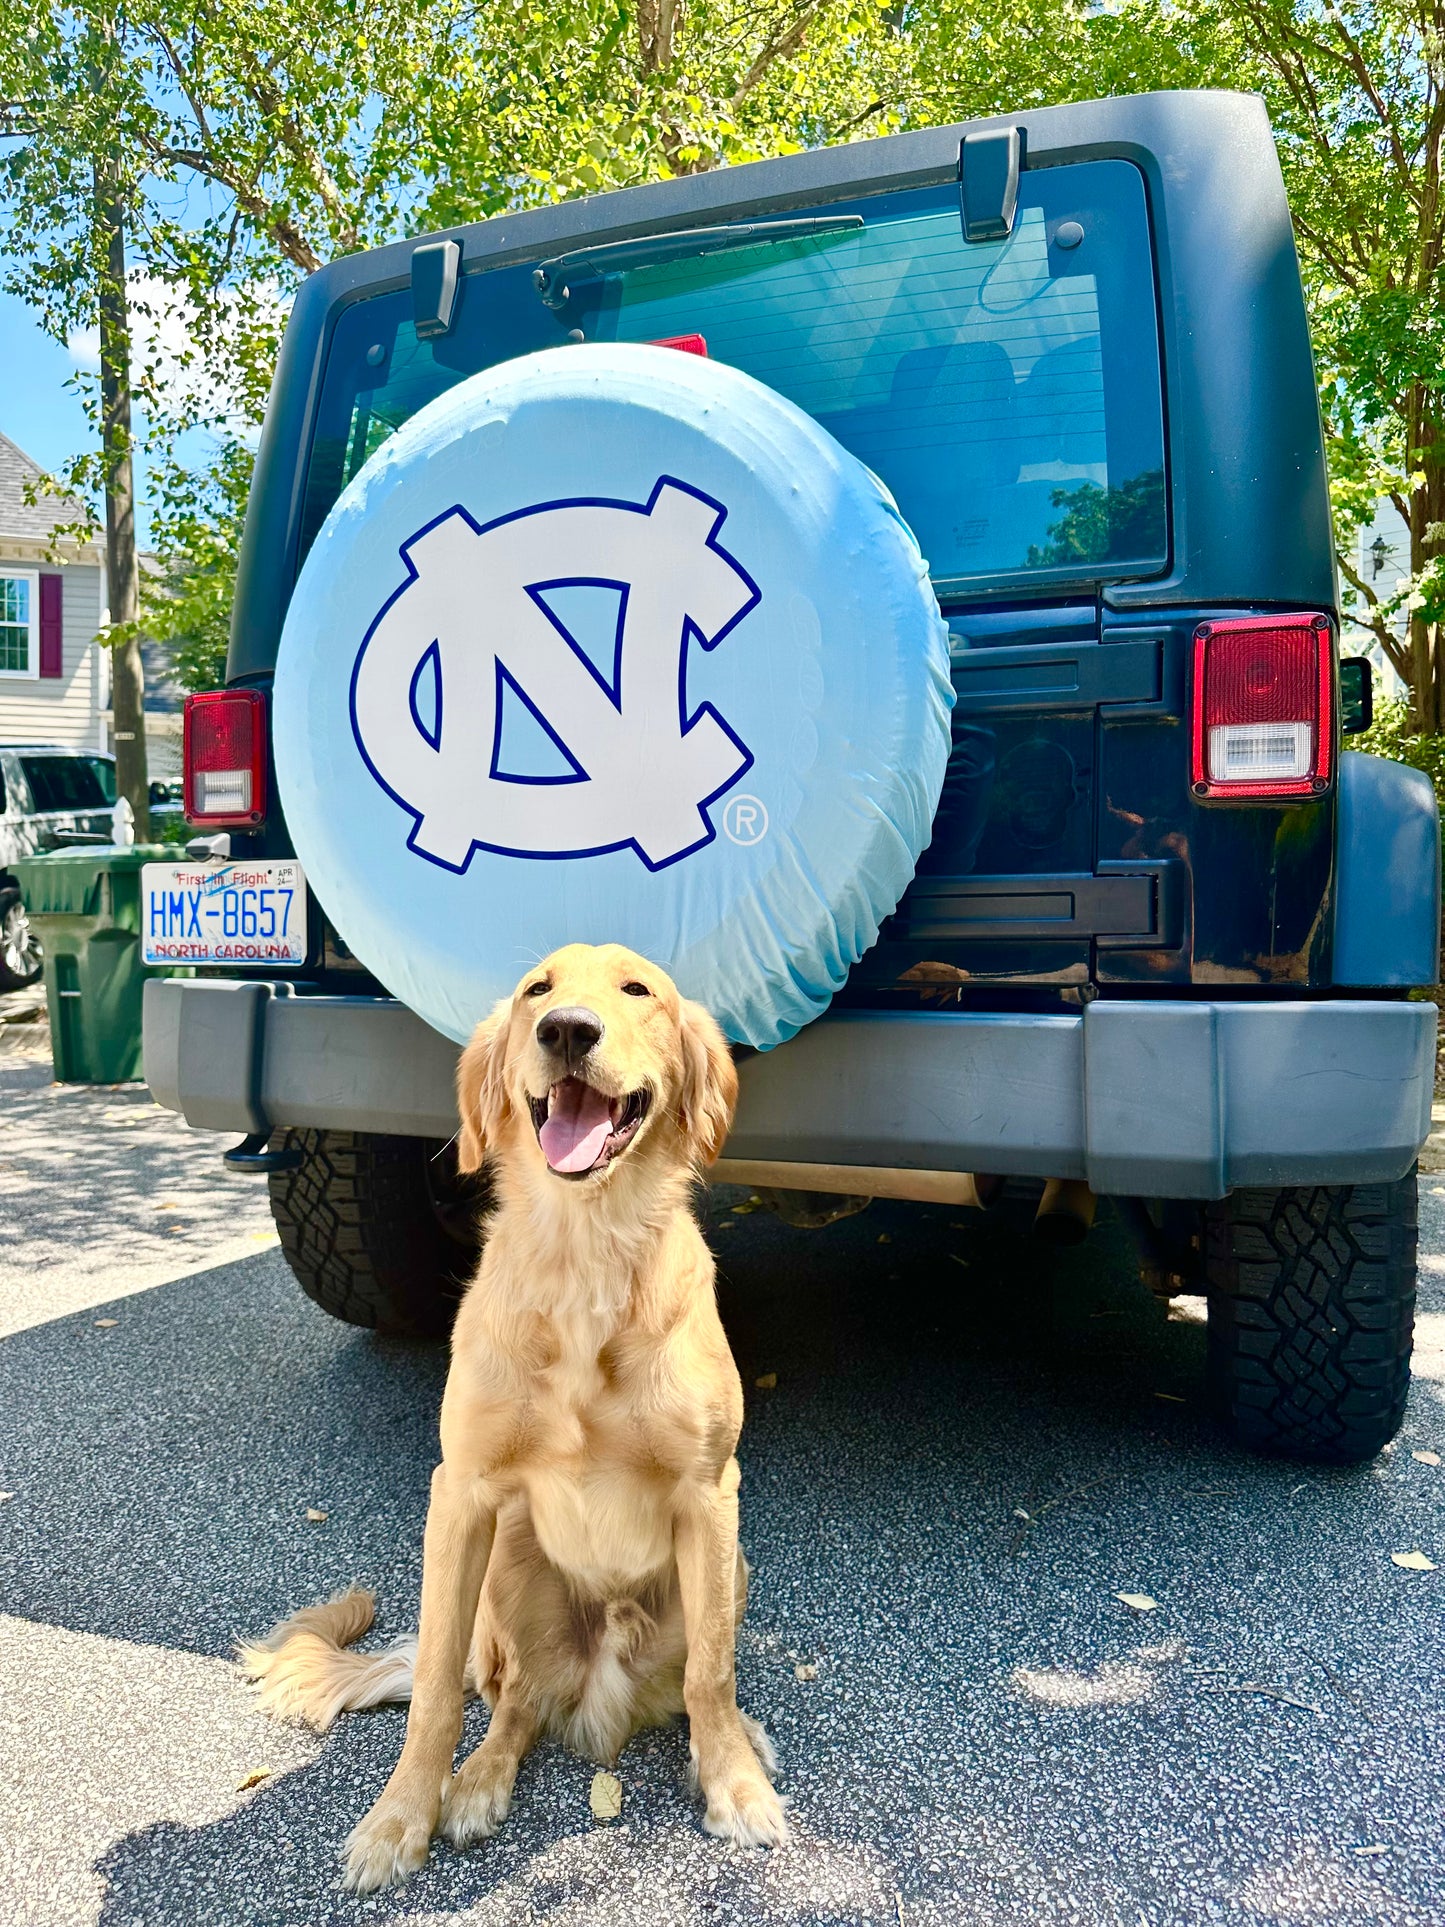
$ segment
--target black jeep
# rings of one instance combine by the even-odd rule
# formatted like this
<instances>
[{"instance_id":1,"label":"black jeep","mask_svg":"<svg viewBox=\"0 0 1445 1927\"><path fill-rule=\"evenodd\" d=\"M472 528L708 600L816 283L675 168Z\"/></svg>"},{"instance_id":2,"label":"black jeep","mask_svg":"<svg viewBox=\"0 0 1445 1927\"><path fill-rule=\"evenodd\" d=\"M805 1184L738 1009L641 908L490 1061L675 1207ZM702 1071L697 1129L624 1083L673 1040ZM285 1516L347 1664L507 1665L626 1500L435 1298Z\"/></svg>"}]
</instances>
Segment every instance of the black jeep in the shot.
<instances>
[{"instance_id":1,"label":"black jeep","mask_svg":"<svg viewBox=\"0 0 1445 1927\"><path fill-rule=\"evenodd\" d=\"M911 886L827 1013L781 1047L741 1059L742 1102L719 1177L784 1191L965 1200L975 1173L1051 1183L1058 1210L1086 1218L1092 1194L1119 1201L1157 1289L1208 1293L1211 1364L1227 1421L1247 1443L1340 1462L1375 1453L1399 1426L1407 1387L1416 1268L1415 1157L1430 1127L1437 1012L1409 992L1436 979L1440 854L1433 792L1417 773L1340 747L1368 717L1368 672L1339 658L1339 613L1321 429L1290 217L1264 108L1253 97L1184 92L1098 102L880 139L520 213L336 261L305 283L289 325L255 472L225 691L188 718L187 810L209 839L197 862L281 863L295 857L267 752L267 700L292 584L338 493L414 412L478 369L580 339L698 346L793 399L883 479L919 538L951 637L954 747L932 838ZM396 1329L444 1325L473 1255L472 1207L437 1151L454 1132L453 1045L383 990L313 898L302 955L146 987L146 1072L157 1097L198 1124L247 1132L243 1156L268 1169L284 1249L305 1290L337 1316ZM832 230L843 215L858 242L827 283L786 273L805 225ZM240 930L277 914L240 891L231 918Z\"/></svg>"}]
</instances>

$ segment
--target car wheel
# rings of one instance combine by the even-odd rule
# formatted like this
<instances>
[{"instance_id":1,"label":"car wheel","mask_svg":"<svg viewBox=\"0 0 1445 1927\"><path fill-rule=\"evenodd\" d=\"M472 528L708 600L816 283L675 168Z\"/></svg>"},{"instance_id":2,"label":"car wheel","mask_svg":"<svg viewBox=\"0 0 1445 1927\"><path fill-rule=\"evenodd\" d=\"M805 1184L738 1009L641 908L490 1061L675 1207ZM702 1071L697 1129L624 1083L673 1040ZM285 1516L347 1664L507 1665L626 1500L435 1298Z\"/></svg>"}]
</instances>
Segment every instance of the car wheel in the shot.
<instances>
[{"instance_id":1,"label":"car wheel","mask_svg":"<svg viewBox=\"0 0 1445 1927\"><path fill-rule=\"evenodd\" d=\"M457 1173L454 1147L418 1138L338 1131L294 1130L282 1134L282 1147L300 1155L300 1163L268 1177L270 1204L284 1255L305 1294L330 1315L349 1323L393 1334L443 1336L449 1331L465 1286L475 1271L481 1248L480 1214L486 1203L486 1187Z\"/></svg>"},{"instance_id":2,"label":"car wheel","mask_svg":"<svg viewBox=\"0 0 1445 1927\"><path fill-rule=\"evenodd\" d=\"M1211 1386L1232 1432L1246 1446L1317 1462L1344 1464L1370 1459L1392 1439L1402 1422L1409 1381L1417 1265L1417 1185L1414 1173L1394 1183L1278 1190L1244 1189L1205 1208L1203 1260L1208 1302L1208 1355Z\"/></svg>"},{"instance_id":3,"label":"car wheel","mask_svg":"<svg viewBox=\"0 0 1445 1927\"><path fill-rule=\"evenodd\" d=\"M43 949L27 914L19 890L12 887L0 890L0 993L28 988L39 981L43 973Z\"/></svg>"}]
</instances>

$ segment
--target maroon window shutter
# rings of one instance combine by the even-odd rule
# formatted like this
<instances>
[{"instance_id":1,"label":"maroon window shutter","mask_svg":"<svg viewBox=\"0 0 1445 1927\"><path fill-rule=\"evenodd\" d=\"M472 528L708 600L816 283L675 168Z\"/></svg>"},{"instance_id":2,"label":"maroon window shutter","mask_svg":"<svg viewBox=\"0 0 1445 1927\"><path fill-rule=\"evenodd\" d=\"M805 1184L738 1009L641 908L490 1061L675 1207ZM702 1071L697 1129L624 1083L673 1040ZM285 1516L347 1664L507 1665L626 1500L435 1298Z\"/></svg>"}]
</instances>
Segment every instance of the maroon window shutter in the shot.
<instances>
[{"instance_id":1,"label":"maroon window shutter","mask_svg":"<svg viewBox=\"0 0 1445 1927\"><path fill-rule=\"evenodd\" d=\"M39 579L39 674L41 678L60 678L63 674L63 577L58 574L42 574Z\"/></svg>"}]
</instances>

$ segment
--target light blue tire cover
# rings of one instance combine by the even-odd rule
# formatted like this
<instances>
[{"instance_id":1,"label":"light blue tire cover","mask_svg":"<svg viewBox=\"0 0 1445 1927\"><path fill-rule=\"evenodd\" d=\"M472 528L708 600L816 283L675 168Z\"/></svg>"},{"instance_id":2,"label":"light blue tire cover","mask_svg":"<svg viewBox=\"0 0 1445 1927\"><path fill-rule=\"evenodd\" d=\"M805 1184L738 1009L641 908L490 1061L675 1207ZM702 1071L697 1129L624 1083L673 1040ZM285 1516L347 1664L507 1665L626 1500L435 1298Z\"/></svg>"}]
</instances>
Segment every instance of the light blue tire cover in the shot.
<instances>
[{"instance_id":1,"label":"light blue tire cover","mask_svg":"<svg viewBox=\"0 0 1445 1927\"><path fill-rule=\"evenodd\" d=\"M929 837L950 747L947 635L916 542L881 483L805 413L741 371L666 347L592 344L527 355L465 380L419 412L374 454L337 500L302 568L284 628L273 691L279 795L304 871L345 943L390 991L441 1031L460 1041L530 964L566 941L621 941L658 962L740 1042L767 1049L823 1011L906 888Z\"/></svg>"}]
</instances>

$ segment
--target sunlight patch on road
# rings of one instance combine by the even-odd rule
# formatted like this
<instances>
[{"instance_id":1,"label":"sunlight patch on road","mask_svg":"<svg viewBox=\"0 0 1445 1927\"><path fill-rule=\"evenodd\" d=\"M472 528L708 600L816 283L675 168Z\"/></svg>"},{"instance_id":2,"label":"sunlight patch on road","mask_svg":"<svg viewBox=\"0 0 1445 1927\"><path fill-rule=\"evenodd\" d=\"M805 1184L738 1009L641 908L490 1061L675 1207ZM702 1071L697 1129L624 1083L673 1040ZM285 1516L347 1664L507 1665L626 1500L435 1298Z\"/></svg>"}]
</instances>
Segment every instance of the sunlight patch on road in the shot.
<instances>
[{"instance_id":1,"label":"sunlight patch on road","mask_svg":"<svg viewBox=\"0 0 1445 1927\"><path fill-rule=\"evenodd\" d=\"M1010 1683L1035 1703L1048 1709L1075 1711L1134 1704L1150 1697L1158 1677L1140 1665L1113 1660L1088 1673L1058 1666L1040 1669L1018 1666L1010 1675Z\"/></svg>"},{"instance_id":2,"label":"sunlight patch on road","mask_svg":"<svg viewBox=\"0 0 1445 1927\"><path fill-rule=\"evenodd\" d=\"M0 1336L12 1335L275 1247L265 1183L225 1170L220 1157L235 1135L196 1130L155 1103L144 1086L93 1087L53 1083L48 1063L0 1063L0 1103L6 1123L0 1146Z\"/></svg>"},{"instance_id":3,"label":"sunlight patch on road","mask_svg":"<svg viewBox=\"0 0 1445 1927\"><path fill-rule=\"evenodd\" d=\"M316 1737L280 1725L259 1713L230 1661L0 1615L0 1755L24 1771L0 1772L0 1892L7 1921L101 1921L108 1887L96 1864L127 1837L165 1822L191 1829L213 1825L263 1793L266 1785L314 1759L321 1743ZM239 1784L264 1766L270 1772L255 1792L241 1792Z\"/></svg>"}]
</instances>

